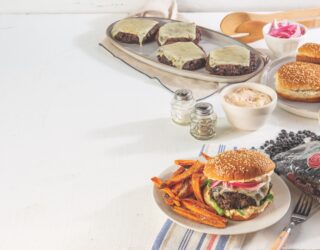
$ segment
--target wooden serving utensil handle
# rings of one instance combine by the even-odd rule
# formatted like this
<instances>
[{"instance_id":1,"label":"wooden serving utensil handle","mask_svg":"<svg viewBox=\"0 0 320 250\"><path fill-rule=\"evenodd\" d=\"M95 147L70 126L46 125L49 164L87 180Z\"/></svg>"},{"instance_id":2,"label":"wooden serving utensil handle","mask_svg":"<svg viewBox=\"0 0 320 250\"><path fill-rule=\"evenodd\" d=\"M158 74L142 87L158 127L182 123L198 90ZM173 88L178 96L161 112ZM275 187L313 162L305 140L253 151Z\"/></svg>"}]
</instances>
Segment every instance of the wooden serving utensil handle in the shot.
<instances>
[{"instance_id":1,"label":"wooden serving utensil handle","mask_svg":"<svg viewBox=\"0 0 320 250\"><path fill-rule=\"evenodd\" d=\"M291 10L282 12L267 14L251 14L251 19L257 20L260 21L270 22L274 20L275 19L291 19L306 18L310 18L320 16L320 8L310 8L308 9L303 9Z\"/></svg>"},{"instance_id":2,"label":"wooden serving utensil handle","mask_svg":"<svg viewBox=\"0 0 320 250\"><path fill-rule=\"evenodd\" d=\"M298 20L296 21L304 25L309 28L313 28L320 27L320 17L317 17L319 18L315 18L306 20Z\"/></svg>"},{"instance_id":3,"label":"wooden serving utensil handle","mask_svg":"<svg viewBox=\"0 0 320 250\"><path fill-rule=\"evenodd\" d=\"M287 241L289 235L294 224L290 223L290 225L282 230L282 231L278 236L271 247L270 250L281 250Z\"/></svg>"}]
</instances>

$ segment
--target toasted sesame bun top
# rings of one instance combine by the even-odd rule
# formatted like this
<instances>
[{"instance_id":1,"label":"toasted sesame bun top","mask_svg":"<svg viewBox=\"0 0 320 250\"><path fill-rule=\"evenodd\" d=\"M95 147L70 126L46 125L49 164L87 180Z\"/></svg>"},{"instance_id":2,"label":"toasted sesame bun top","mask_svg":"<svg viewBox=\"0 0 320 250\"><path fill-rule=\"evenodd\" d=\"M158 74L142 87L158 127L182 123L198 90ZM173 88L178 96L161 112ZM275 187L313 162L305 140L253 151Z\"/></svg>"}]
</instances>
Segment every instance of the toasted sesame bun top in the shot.
<instances>
[{"instance_id":1,"label":"toasted sesame bun top","mask_svg":"<svg viewBox=\"0 0 320 250\"><path fill-rule=\"evenodd\" d=\"M266 174L272 173L275 167L275 163L263 154L259 152L254 150L241 149L239 150L232 150L221 153L216 156L208 161L205 166L204 171L205 176L211 179L223 181L246 181L251 180Z\"/></svg>"},{"instance_id":2,"label":"toasted sesame bun top","mask_svg":"<svg viewBox=\"0 0 320 250\"><path fill-rule=\"evenodd\" d=\"M320 90L320 65L311 63L303 62L292 62L284 65L280 67L280 68L276 74L276 89L286 89L295 91L302 90Z\"/></svg>"},{"instance_id":3,"label":"toasted sesame bun top","mask_svg":"<svg viewBox=\"0 0 320 250\"><path fill-rule=\"evenodd\" d=\"M307 43L298 48L298 55L302 55L311 57L320 58L320 44L312 43Z\"/></svg>"}]
</instances>

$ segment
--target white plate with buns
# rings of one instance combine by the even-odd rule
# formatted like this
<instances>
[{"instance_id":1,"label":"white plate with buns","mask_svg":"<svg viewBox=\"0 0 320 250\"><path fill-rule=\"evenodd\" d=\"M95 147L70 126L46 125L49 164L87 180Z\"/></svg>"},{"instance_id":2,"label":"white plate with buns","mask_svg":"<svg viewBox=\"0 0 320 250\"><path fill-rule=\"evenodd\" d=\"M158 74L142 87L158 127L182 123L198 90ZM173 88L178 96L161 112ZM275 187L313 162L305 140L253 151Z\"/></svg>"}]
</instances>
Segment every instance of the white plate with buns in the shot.
<instances>
[{"instance_id":1,"label":"white plate with buns","mask_svg":"<svg viewBox=\"0 0 320 250\"><path fill-rule=\"evenodd\" d=\"M320 78L313 74L311 76L309 73L304 76L298 73L300 67L306 68L306 64L309 64L310 69L303 69L314 73L316 68L320 67L317 64L309 63L302 62L302 66L300 62L291 64L296 61L296 57L290 56L278 59L267 65L264 72L262 76L262 83L276 90L276 76L278 71L283 65L287 65L289 69L295 73L297 75L286 76L284 73L284 77L281 79L278 78L278 105L285 110L296 115L312 119L318 119L318 113L320 109L320 102L308 102L308 97L310 101L310 97L306 96L305 91L294 91L287 89L283 91L280 89L279 91L279 85L286 86L290 85L289 81L292 79L304 78L308 81L307 77L315 79L318 78L318 82ZM292 86L297 90L298 86ZM295 68L297 68L297 72L294 72ZM290 69L290 64L293 68ZM318 74L317 70L315 74ZM306 98L304 102L303 98Z\"/></svg>"}]
</instances>

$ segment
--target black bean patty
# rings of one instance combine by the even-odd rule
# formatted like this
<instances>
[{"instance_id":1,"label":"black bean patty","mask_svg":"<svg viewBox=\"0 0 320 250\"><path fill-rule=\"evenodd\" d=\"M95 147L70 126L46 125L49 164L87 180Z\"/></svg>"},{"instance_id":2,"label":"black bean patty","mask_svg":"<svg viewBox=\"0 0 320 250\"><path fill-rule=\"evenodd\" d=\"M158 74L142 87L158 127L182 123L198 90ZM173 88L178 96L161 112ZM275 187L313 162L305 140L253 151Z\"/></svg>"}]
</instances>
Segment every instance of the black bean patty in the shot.
<instances>
[{"instance_id":1,"label":"black bean patty","mask_svg":"<svg viewBox=\"0 0 320 250\"><path fill-rule=\"evenodd\" d=\"M230 64L226 65L218 65L214 67L211 67L209 64L209 56L207 59L206 68L211 74L225 76L234 76L247 74L251 73L258 68L258 61L256 56L252 53L250 55L250 65L248 66L234 65Z\"/></svg>"},{"instance_id":2,"label":"black bean patty","mask_svg":"<svg viewBox=\"0 0 320 250\"><path fill-rule=\"evenodd\" d=\"M201 32L199 28L197 26L196 29L196 38L193 40L189 38L171 38L166 41L163 45L169 44L177 42L187 42L192 41L196 44L198 44L201 39ZM157 40L159 45L161 45L158 38L159 36L159 31L156 36L156 40Z\"/></svg>"},{"instance_id":3,"label":"black bean patty","mask_svg":"<svg viewBox=\"0 0 320 250\"><path fill-rule=\"evenodd\" d=\"M256 202L253 198L246 195L242 193L236 192L225 192L223 193L218 195L214 198L220 208L228 210L233 209L241 209L246 208L250 206L257 206ZM259 201L261 206L261 203L270 192L272 187L272 183L269 183L268 191L266 196L264 197L260 197ZM211 194L213 197L213 192Z\"/></svg>"},{"instance_id":4,"label":"black bean patty","mask_svg":"<svg viewBox=\"0 0 320 250\"><path fill-rule=\"evenodd\" d=\"M225 192L221 195L218 195L215 200L220 208L228 210L233 209L241 209L245 208L249 206L256 206L256 203L254 199L241 193L233 192Z\"/></svg>"},{"instance_id":5,"label":"black bean patty","mask_svg":"<svg viewBox=\"0 0 320 250\"><path fill-rule=\"evenodd\" d=\"M205 58L200 58L202 59L198 59L186 62L183 66L182 69L187 70L196 70L205 66L206 61ZM158 59L161 63L169 65L175 67L172 62L173 61L168 60L164 55L160 56L157 56Z\"/></svg>"},{"instance_id":6,"label":"black bean patty","mask_svg":"<svg viewBox=\"0 0 320 250\"><path fill-rule=\"evenodd\" d=\"M119 32L113 37L117 40L124 43L139 44L139 38L137 35L129 33L121 32ZM146 35L143 39L142 44L149 42L154 41L156 35L159 29L160 25L158 24L156 24Z\"/></svg>"}]
</instances>

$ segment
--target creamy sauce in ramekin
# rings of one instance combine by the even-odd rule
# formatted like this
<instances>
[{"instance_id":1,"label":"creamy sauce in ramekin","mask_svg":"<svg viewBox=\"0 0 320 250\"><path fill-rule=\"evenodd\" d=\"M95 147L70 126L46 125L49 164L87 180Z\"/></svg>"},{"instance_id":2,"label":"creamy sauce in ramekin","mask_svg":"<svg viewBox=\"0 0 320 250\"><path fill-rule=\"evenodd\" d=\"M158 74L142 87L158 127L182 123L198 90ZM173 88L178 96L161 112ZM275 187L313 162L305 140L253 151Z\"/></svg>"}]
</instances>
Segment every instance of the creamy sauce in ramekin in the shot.
<instances>
[{"instance_id":1,"label":"creamy sauce in ramekin","mask_svg":"<svg viewBox=\"0 0 320 250\"><path fill-rule=\"evenodd\" d=\"M228 94L224 97L226 102L237 106L244 107L261 107L271 103L272 99L269 95L257 90L247 87L239 87Z\"/></svg>"}]
</instances>

